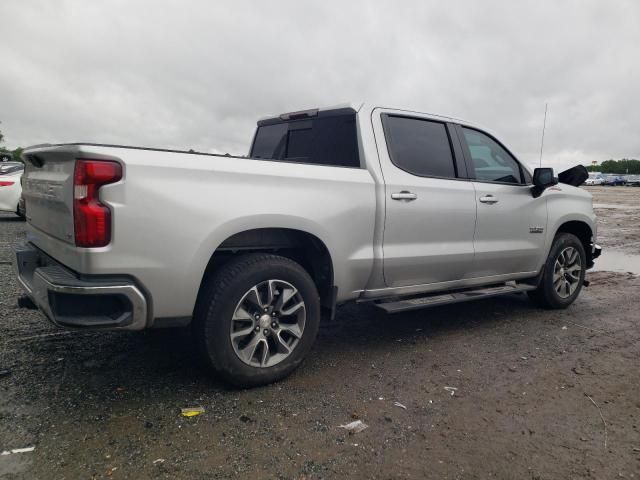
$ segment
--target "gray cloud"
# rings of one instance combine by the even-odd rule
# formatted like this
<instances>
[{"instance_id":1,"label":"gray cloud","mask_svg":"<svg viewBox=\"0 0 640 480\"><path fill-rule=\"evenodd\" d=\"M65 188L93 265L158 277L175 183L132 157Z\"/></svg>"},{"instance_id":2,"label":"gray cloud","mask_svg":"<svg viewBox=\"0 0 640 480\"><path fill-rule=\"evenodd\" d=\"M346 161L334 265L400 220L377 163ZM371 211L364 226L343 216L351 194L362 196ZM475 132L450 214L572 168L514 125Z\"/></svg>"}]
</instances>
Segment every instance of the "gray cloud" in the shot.
<instances>
[{"instance_id":1,"label":"gray cloud","mask_svg":"<svg viewBox=\"0 0 640 480\"><path fill-rule=\"evenodd\" d=\"M88 141L199 149L205 151L246 153L256 119L267 114L350 101L361 101L458 116L488 126L528 164L538 161L544 102L550 103L545 144L545 163L558 166L624 156L640 158L640 3L633 0L610 2L582 0L549 2L501 1L405 1L387 2L343 1L136 1L112 0L108 2L1 0L0 18L4 19L0 44L0 121L9 147L45 142Z\"/></svg>"}]
</instances>

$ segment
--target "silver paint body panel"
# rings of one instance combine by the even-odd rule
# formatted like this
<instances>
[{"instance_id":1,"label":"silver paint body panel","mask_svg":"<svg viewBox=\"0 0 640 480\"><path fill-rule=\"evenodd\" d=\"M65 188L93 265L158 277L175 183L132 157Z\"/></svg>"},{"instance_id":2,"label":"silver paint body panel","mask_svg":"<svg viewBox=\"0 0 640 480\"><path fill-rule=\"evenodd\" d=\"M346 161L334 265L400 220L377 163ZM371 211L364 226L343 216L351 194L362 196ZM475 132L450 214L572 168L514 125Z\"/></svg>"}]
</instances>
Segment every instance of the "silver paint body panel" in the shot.
<instances>
[{"instance_id":1,"label":"silver paint body panel","mask_svg":"<svg viewBox=\"0 0 640 480\"><path fill-rule=\"evenodd\" d=\"M356 104L360 154L366 167L360 169L110 146L80 145L47 146L28 149L25 153L45 156L44 168L27 167L24 194L27 200L28 240L74 272L95 275L128 275L144 288L150 300L147 308L151 326L153 318L191 316L207 263L220 244L234 234L257 228L285 228L308 232L322 241L330 252L339 302L404 294L437 291L496 283L535 276L545 259L557 228L567 220L581 220L597 231L589 193L564 184L548 190L535 200L528 188L478 182L417 177L396 168L389 158L379 115L386 112L408 112ZM106 247L91 249L77 248L73 243L73 162L75 158L99 158L116 160L123 164L123 180L101 188L101 198L113 211L113 241ZM392 200L390 194L403 190L417 193L417 200L408 202ZM500 197L499 204L481 204L476 199L489 192ZM453 119L409 111L411 115L445 122ZM544 233L530 233L531 226L544 227Z\"/></svg>"}]
</instances>

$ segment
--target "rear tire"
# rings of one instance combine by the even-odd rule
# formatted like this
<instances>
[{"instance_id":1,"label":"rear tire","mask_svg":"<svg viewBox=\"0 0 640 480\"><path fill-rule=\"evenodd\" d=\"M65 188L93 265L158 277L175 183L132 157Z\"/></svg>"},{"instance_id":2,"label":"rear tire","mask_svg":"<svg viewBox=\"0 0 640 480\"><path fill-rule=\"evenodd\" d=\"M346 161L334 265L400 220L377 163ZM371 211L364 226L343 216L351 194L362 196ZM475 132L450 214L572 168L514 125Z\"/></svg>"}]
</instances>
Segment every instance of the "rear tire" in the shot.
<instances>
[{"instance_id":1,"label":"rear tire","mask_svg":"<svg viewBox=\"0 0 640 480\"><path fill-rule=\"evenodd\" d=\"M307 272L297 263L287 258L269 254L246 254L230 261L206 281L197 303L192 328L201 357L212 370L226 381L236 386L246 388L268 384L287 377L300 365L314 342L320 321L320 302L316 286Z\"/></svg>"},{"instance_id":2,"label":"rear tire","mask_svg":"<svg viewBox=\"0 0 640 480\"><path fill-rule=\"evenodd\" d=\"M586 256L583 244L575 235L568 233L560 233L555 238L548 257L545 263L543 275L536 290L529 291L528 294L533 303L544 308L555 309L564 309L573 303L580 293L583 284L586 271Z\"/></svg>"},{"instance_id":3,"label":"rear tire","mask_svg":"<svg viewBox=\"0 0 640 480\"><path fill-rule=\"evenodd\" d=\"M25 219L26 215L25 209L23 205L25 205L23 203L19 201L16 210L16 215L23 219Z\"/></svg>"}]
</instances>

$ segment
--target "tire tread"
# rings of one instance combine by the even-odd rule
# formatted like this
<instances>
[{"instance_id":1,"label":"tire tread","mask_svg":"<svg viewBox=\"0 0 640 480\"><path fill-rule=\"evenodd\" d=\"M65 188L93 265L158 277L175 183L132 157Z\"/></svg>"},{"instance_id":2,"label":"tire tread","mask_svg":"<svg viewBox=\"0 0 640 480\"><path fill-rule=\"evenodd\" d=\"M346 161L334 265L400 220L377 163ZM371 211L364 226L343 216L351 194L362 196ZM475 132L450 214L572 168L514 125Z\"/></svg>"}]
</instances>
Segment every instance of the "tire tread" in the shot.
<instances>
[{"instance_id":1,"label":"tire tread","mask_svg":"<svg viewBox=\"0 0 640 480\"><path fill-rule=\"evenodd\" d=\"M306 271L296 262L288 258L272 254L262 253L248 253L231 260L207 278L198 299L194 313L194 320L192 324L192 330L199 354L207 366L211 368L215 374L221 377L229 383L242 387L251 387L273 382L287 376L301 364L304 356L295 359L287 365L283 365L288 359L270 368L275 371L266 381L264 372L258 372L254 375L238 372L233 366L233 362L228 362L221 358L214 359L208 347L208 341L214 333L215 327L214 323L219 315L219 311L224 305L230 292L234 287L233 283L242 275L257 269L267 270L273 268L285 266L295 270L300 274L307 277L309 282L314 286L314 291L317 296L313 282ZM315 337L319 321L319 297L317 312L308 312L308 318L315 313L318 318L308 326L310 331L305 326L305 332Z\"/></svg>"}]
</instances>

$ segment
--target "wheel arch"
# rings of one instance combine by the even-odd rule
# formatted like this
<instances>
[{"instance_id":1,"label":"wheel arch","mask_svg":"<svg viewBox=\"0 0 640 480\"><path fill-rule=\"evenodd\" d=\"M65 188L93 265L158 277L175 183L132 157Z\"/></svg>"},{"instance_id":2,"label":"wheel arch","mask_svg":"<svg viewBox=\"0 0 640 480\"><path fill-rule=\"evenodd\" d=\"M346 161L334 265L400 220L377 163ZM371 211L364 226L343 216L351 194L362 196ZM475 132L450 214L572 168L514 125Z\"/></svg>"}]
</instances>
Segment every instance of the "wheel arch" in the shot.
<instances>
[{"instance_id":1,"label":"wheel arch","mask_svg":"<svg viewBox=\"0 0 640 480\"><path fill-rule=\"evenodd\" d=\"M569 233L575 235L583 245L587 259L587 268L591 268L593 265L593 254L591 245L593 241L593 231L591 227L587 222L580 220L569 220L558 226L553 238L554 238L561 233Z\"/></svg>"},{"instance_id":2,"label":"wheel arch","mask_svg":"<svg viewBox=\"0 0 640 480\"><path fill-rule=\"evenodd\" d=\"M268 252L288 258L298 263L307 271L317 287L324 313L333 316L338 288L334 284L334 264L328 247L319 237L306 231L292 228L274 227L248 229L234 233L221 242L209 258L200 283L196 304L199 300L206 280L230 260L244 253Z\"/></svg>"}]
</instances>

